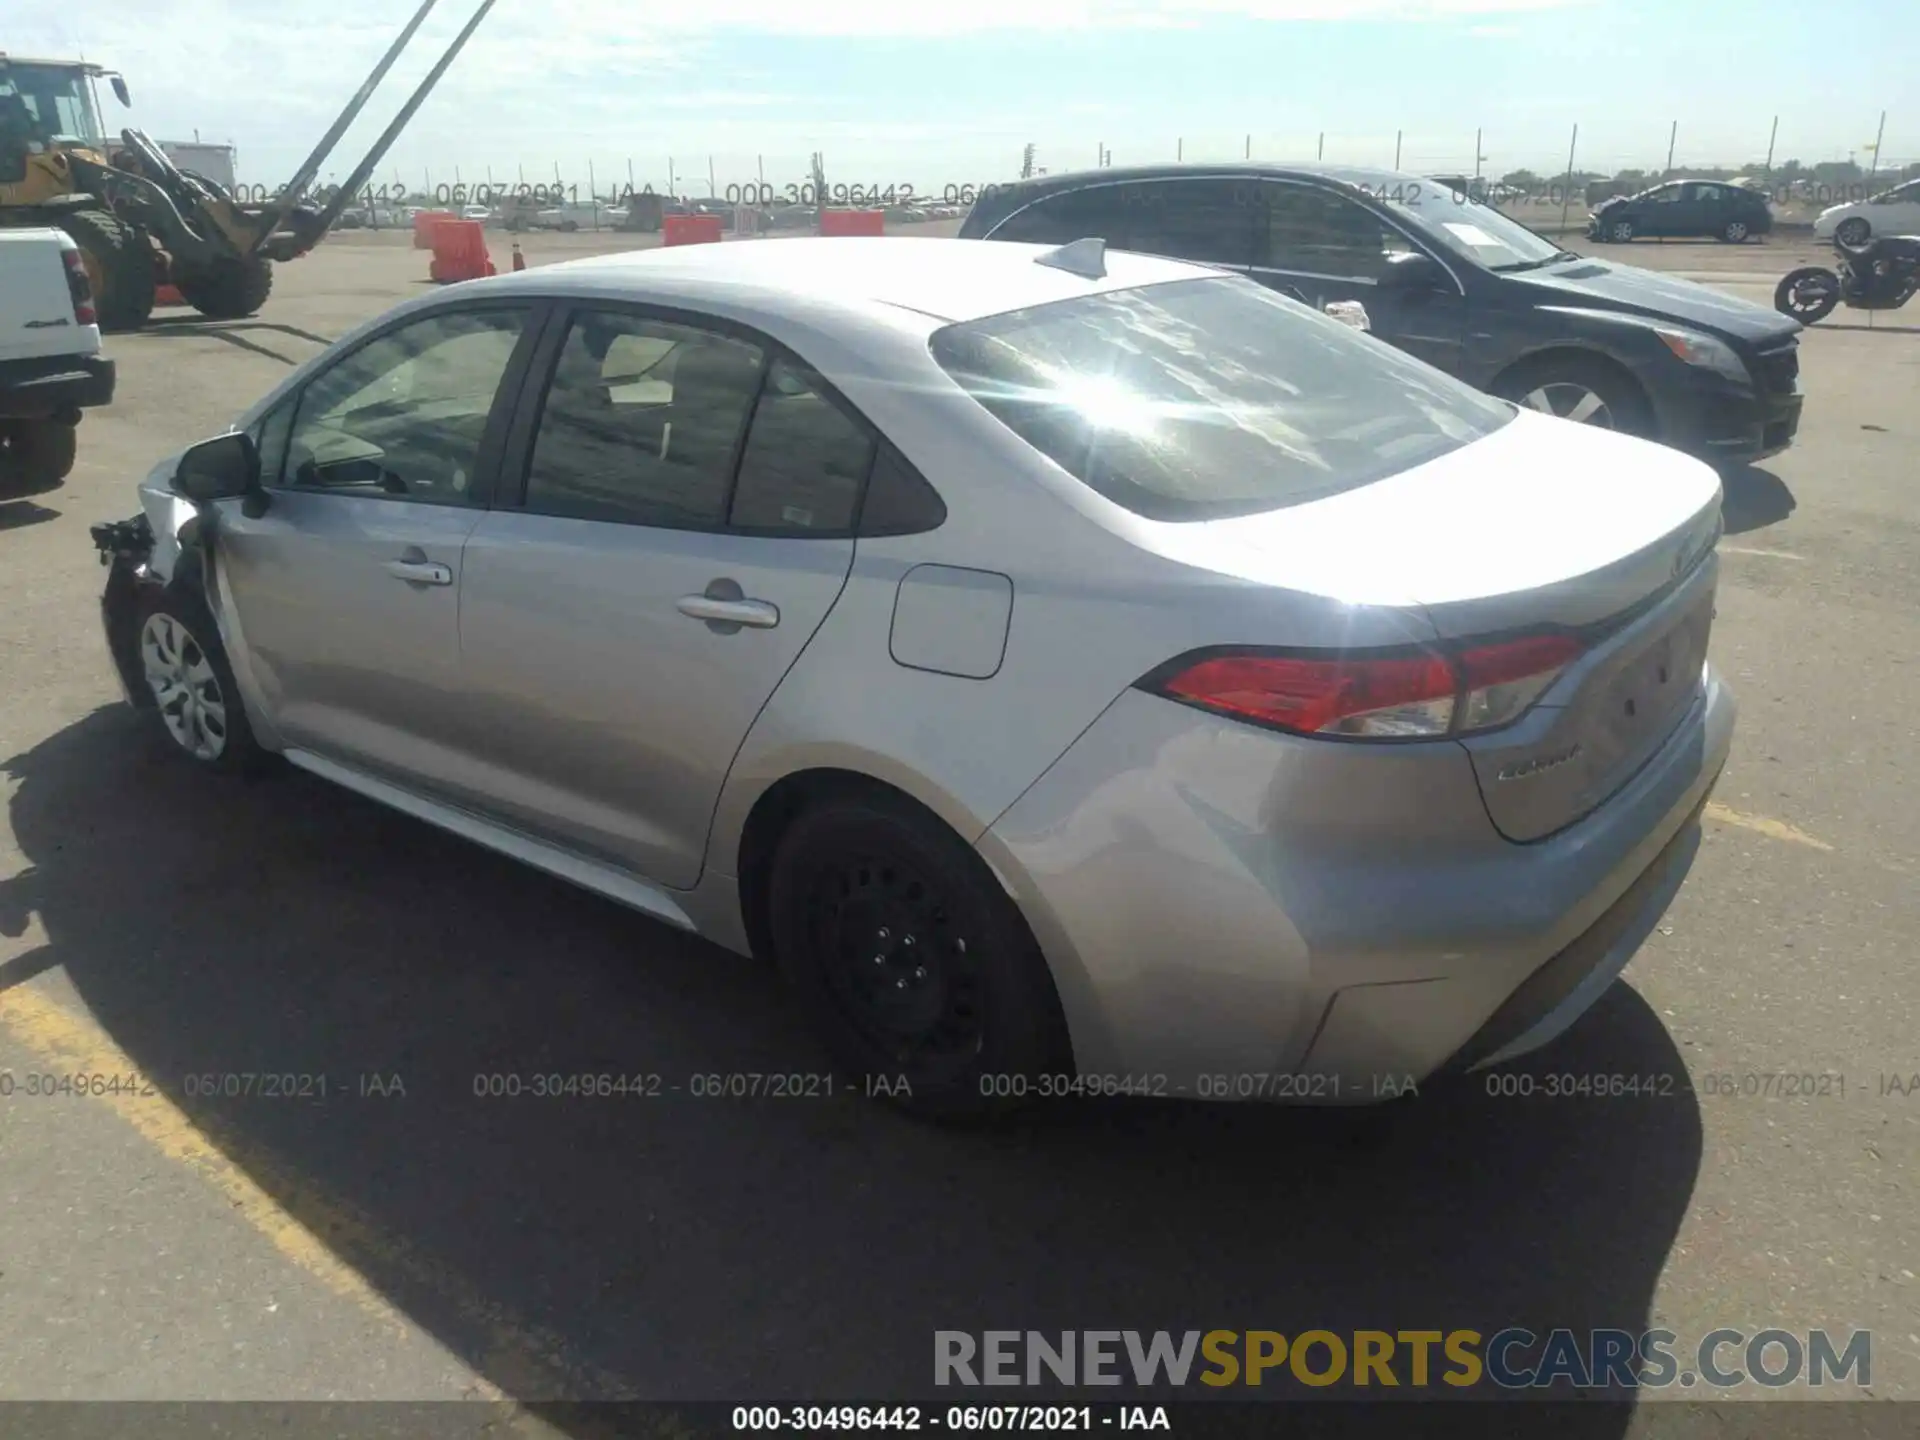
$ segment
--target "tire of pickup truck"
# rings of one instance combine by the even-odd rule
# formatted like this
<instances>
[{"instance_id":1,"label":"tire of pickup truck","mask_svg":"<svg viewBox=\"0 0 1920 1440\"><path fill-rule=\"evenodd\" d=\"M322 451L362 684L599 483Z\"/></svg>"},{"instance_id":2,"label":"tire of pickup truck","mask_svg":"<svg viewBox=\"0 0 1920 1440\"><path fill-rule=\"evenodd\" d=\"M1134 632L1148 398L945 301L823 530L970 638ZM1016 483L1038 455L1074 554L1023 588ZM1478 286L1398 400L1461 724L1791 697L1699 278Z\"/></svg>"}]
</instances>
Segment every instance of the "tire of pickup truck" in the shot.
<instances>
[{"instance_id":1,"label":"tire of pickup truck","mask_svg":"<svg viewBox=\"0 0 1920 1440\"><path fill-rule=\"evenodd\" d=\"M76 427L49 419L0 421L0 499L14 498L53 487L65 479L74 466L77 452Z\"/></svg>"},{"instance_id":2,"label":"tire of pickup truck","mask_svg":"<svg viewBox=\"0 0 1920 1440\"><path fill-rule=\"evenodd\" d=\"M237 319L256 314L271 293L273 279L271 262L257 256L247 260L221 259L190 268L176 265L174 279L183 298L205 316L215 319Z\"/></svg>"},{"instance_id":3,"label":"tire of pickup truck","mask_svg":"<svg viewBox=\"0 0 1920 1440\"><path fill-rule=\"evenodd\" d=\"M80 247L94 292L94 304L103 332L137 331L147 323L155 303L154 254L146 232L129 225L108 210L87 209L65 213L57 223Z\"/></svg>"}]
</instances>

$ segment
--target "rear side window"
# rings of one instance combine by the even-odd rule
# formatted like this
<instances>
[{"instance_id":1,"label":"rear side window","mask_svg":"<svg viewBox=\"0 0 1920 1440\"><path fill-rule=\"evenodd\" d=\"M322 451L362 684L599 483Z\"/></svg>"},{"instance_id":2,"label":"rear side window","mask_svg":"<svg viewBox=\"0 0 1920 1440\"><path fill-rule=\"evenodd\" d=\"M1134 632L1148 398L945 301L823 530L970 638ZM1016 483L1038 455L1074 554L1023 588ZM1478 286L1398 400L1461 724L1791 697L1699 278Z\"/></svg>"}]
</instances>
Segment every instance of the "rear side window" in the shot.
<instances>
[{"instance_id":1,"label":"rear side window","mask_svg":"<svg viewBox=\"0 0 1920 1440\"><path fill-rule=\"evenodd\" d=\"M1119 186L1098 186L1051 195L1012 215L991 233L992 240L1061 244L1095 235L1114 248L1133 248L1129 242L1132 232L1129 214L1121 207Z\"/></svg>"},{"instance_id":2,"label":"rear side window","mask_svg":"<svg viewBox=\"0 0 1920 1440\"><path fill-rule=\"evenodd\" d=\"M735 529L789 533L843 533L850 530L874 452L872 434L827 397L806 371L782 358L771 367L755 410L731 505L730 523Z\"/></svg>"},{"instance_id":3,"label":"rear side window","mask_svg":"<svg viewBox=\"0 0 1920 1440\"><path fill-rule=\"evenodd\" d=\"M1256 262L1258 219L1246 186L1224 179L1201 178L1100 185L1050 197L1014 216L992 233L997 240L1061 243L1097 235L1110 247L1206 264L1250 265Z\"/></svg>"},{"instance_id":4,"label":"rear side window","mask_svg":"<svg viewBox=\"0 0 1920 1440\"><path fill-rule=\"evenodd\" d=\"M764 353L758 346L715 332L621 313L589 312L574 319L545 399L527 481L526 508L537 514L671 528L709 528L722 524L737 450L759 389Z\"/></svg>"},{"instance_id":5,"label":"rear side window","mask_svg":"<svg viewBox=\"0 0 1920 1440\"><path fill-rule=\"evenodd\" d=\"M1441 456L1496 430L1513 418L1513 409L1375 340L1235 275L1098 294L944 328L931 337L932 353L948 374L994 417L1095 492L1143 517L1166 521L1205 520L1275 509L1359 487Z\"/></svg>"}]
</instances>

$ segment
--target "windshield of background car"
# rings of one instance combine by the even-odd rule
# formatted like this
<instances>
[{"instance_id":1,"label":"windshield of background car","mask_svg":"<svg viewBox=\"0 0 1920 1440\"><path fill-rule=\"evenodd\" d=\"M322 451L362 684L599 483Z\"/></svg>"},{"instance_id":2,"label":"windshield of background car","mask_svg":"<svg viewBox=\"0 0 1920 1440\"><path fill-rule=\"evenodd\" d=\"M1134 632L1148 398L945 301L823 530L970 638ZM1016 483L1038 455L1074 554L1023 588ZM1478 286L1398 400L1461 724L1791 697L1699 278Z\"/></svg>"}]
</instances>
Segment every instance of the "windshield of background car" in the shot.
<instances>
[{"instance_id":1,"label":"windshield of background car","mask_svg":"<svg viewBox=\"0 0 1920 1440\"><path fill-rule=\"evenodd\" d=\"M1363 486L1453 451L1507 424L1513 409L1345 325L1240 277L1218 277L1105 293L947 327L931 337L932 354L945 371L999 421L1097 493L1150 520L1196 521L1276 509Z\"/></svg>"},{"instance_id":2,"label":"windshield of background car","mask_svg":"<svg viewBox=\"0 0 1920 1440\"><path fill-rule=\"evenodd\" d=\"M1563 252L1563 248L1462 190L1431 182L1392 187L1384 195L1388 208L1410 218L1422 234L1493 269L1548 260Z\"/></svg>"}]
</instances>

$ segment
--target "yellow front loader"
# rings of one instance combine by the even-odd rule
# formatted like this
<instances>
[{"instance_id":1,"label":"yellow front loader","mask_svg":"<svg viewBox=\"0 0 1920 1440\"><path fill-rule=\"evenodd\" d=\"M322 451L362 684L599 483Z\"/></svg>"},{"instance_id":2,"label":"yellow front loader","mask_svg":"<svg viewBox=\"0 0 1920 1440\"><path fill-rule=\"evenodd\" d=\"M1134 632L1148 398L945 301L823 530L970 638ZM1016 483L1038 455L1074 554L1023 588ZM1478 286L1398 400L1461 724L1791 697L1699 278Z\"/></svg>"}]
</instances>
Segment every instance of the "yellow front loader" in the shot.
<instances>
[{"instance_id":1,"label":"yellow front loader","mask_svg":"<svg viewBox=\"0 0 1920 1440\"><path fill-rule=\"evenodd\" d=\"M219 182L178 168L141 130L125 129L110 142L101 123L96 82L105 78L120 105L130 105L129 89L121 75L88 62L17 57L0 50L0 227L55 226L69 233L81 249L104 329L136 330L148 321L159 285L172 284L189 304L211 318L236 318L257 312L271 291L273 262L296 259L310 252L352 200L496 1L485 0L329 203L315 207L305 198L326 159L438 0L426 0L291 181L266 203L244 204Z\"/></svg>"}]
</instances>

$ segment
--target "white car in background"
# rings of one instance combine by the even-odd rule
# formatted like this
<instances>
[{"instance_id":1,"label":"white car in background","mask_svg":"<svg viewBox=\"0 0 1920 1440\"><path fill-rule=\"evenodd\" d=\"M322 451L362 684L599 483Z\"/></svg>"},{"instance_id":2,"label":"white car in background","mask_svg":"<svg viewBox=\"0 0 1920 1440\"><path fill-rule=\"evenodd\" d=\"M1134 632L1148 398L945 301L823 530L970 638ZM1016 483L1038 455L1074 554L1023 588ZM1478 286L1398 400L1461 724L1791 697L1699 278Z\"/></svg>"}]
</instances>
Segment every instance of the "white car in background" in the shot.
<instances>
[{"instance_id":1,"label":"white car in background","mask_svg":"<svg viewBox=\"0 0 1920 1440\"><path fill-rule=\"evenodd\" d=\"M1819 214L1814 223L1814 234L1821 239L1837 239L1847 244L1857 246L1873 236L1894 235L1920 235L1920 178L1915 178L1865 200L1830 207Z\"/></svg>"}]
</instances>

